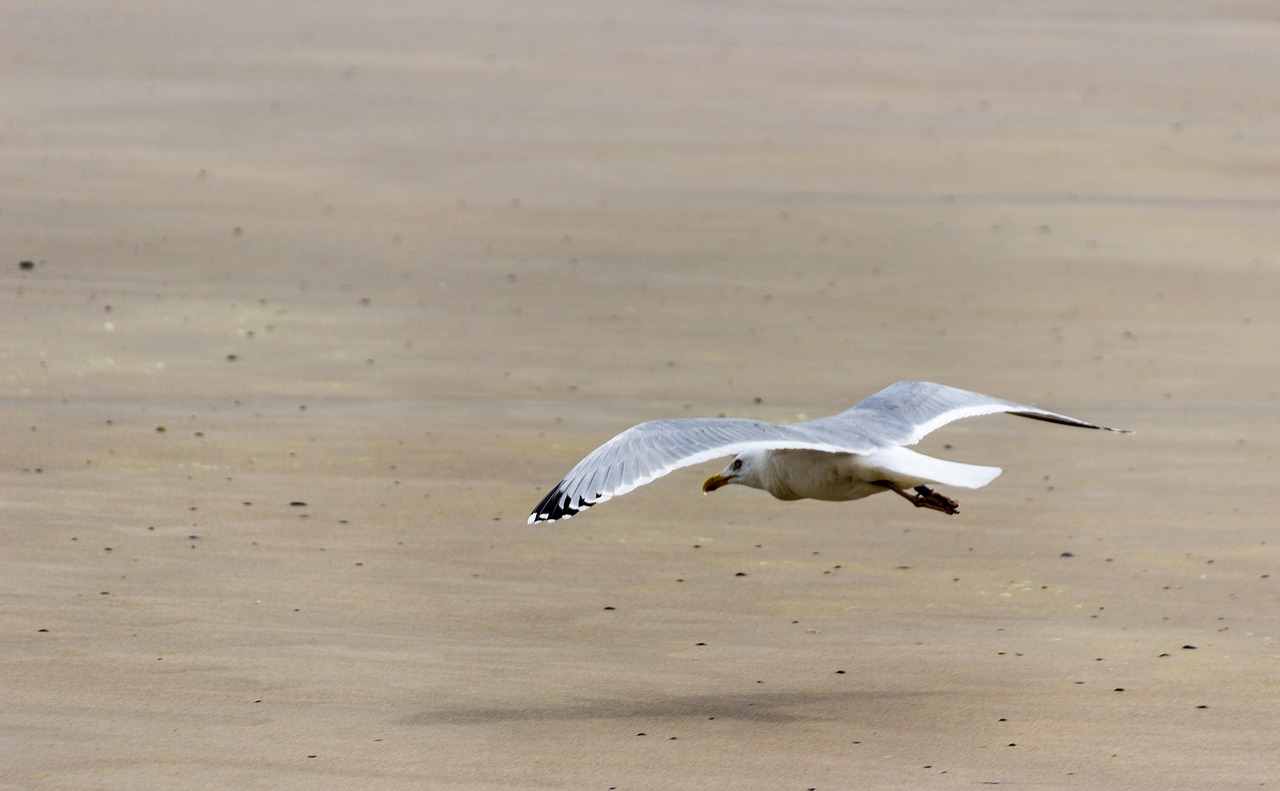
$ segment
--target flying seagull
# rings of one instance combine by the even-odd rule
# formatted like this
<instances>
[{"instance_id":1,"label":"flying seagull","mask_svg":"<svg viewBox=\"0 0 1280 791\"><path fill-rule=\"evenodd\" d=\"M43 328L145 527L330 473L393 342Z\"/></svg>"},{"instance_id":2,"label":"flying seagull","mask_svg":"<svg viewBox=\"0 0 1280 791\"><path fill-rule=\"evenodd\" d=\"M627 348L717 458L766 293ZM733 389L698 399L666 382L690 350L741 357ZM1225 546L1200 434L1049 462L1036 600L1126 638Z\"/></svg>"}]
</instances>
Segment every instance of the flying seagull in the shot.
<instances>
[{"instance_id":1,"label":"flying seagull","mask_svg":"<svg viewBox=\"0 0 1280 791\"><path fill-rule=\"evenodd\" d=\"M529 516L528 523L566 519L582 511L687 466L730 455L735 458L722 472L707 479L701 488L705 494L732 483L765 490L780 500L814 499L832 501L856 500L884 491L895 492L916 506L956 514L959 504L926 486L931 483L977 489L999 476L1001 469L942 460L907 449L932 431L961 418L1003 413L1070 426L1132 434L1031 406L934 383L905 381L893 384L838 415L787 425L732 418L667 419L644 422L621 433L585 457L545 496Z\"/></svg>"}]
</instances>

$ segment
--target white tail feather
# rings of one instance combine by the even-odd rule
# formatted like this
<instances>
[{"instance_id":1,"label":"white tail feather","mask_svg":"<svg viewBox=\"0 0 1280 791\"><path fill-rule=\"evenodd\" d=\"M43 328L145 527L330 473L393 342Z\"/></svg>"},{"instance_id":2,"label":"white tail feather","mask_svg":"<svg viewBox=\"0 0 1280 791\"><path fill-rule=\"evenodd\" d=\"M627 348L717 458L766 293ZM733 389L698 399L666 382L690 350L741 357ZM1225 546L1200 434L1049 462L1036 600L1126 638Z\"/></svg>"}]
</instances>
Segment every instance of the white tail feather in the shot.
<instances>
[{"instance_id":1,"label":"white tail feather","mask_svg":"<svg viewBox=\"0 0 1280 791\"><path fill-rule=\"evenodd\" d=\"M967 464L939 459L916 452L903 447L885 448L863 458L862 465L903 487L908 487L929 483L975 489L985 486L1001 474L1002 468Z\"/></svg>"}]
</instances>

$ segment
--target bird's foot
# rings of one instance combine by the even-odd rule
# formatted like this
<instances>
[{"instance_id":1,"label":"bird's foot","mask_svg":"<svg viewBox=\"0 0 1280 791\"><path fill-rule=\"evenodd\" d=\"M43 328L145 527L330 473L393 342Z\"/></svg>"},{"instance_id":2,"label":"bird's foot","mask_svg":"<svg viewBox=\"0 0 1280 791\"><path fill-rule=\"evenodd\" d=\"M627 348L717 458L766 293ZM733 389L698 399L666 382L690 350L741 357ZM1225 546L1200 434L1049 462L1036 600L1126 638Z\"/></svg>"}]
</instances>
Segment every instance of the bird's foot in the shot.
<instances>
[{"instance_id":1,"label":"bird's foot","mask_svg":"<svg viewBox=\"0 0 1280 791\"><path fill-rule=\"evenodd\" d=\"M916 507L922 507L940 511L949 514L958 514L958 502L924 486L918 486L914 489L917 494L909 498Z\"/></svg>"},{"instance_id":2,"label":"bird's foot","mask_svg":"<svg viewBox=\"0 0 1280 791\"><path fill-rule=\"evenodd\" d=\"M953 500L922 485L914 487L915 495L910 494L897 484L886 479L875 481L875 484L889 489L910 502L915 506L937 510L949 514L958 514L958 503Z\"/></svg>"}]
</instances>

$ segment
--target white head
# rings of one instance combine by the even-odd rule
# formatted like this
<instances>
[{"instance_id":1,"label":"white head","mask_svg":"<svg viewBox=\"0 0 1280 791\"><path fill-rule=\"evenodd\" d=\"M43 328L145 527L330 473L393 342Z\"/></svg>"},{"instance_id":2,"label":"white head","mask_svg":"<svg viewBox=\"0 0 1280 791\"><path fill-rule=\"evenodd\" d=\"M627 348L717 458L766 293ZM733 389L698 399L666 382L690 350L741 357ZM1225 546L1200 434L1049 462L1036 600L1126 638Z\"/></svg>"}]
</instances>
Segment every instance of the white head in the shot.
<instances>
[{"instance_id":1,"label":"white head","mask_svg":"<svg viewBox=\"0 0 1280 791\"><path fill-rule=\"evenodd\" d=\"M719 475L713 475L704 482L702 489L704 493L709 493L728 484L738 484L758 488L764 488L761 476L769 451L765 449L756 449L740 453Z\"/></svg>"}]
</instances>

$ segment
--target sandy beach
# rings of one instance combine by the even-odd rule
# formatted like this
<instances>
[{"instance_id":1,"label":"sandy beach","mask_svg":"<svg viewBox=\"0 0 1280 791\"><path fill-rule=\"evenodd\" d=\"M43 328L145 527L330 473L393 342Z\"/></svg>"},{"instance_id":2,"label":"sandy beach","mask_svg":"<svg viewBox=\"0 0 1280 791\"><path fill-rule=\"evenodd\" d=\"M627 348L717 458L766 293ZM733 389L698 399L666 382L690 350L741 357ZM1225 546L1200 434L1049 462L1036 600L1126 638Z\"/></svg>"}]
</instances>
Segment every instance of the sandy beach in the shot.
<instances>
[{"instance_id":1,"label":"sandy beach","mask_svg":"<svg viewBox=\"0 0 1280 791\"><path fill-rule=\"evenodd\" d=\"M2 784L5 789L919 789L923 788L1238 789L1280 785L1280 100L1280 16L1266 4L1093 2L726 3L46 3L12 0L0 12L0 356L0 588L3 613ZM699 484L724 461L687 468L563 523L526 525L530 508L584 454L626 427L652 418L729 415L787 423L834 413L902 378L938 381L1136 431L1127 437L996 416L958 422L926 438L923 452L1006 470L983 490L953 490L958 516L914 509L892 495L850 503L783 502L737 486L703 497Z\"/></svg>"}]
</instances>

